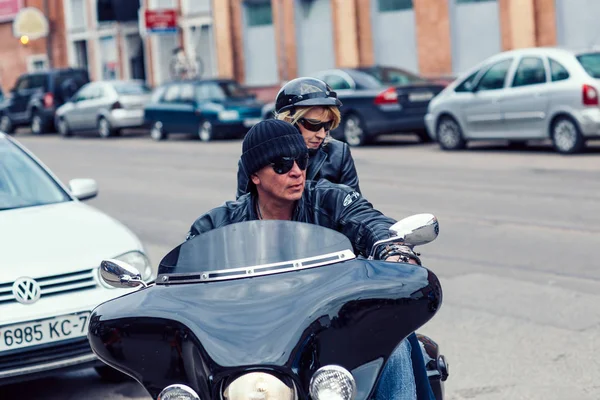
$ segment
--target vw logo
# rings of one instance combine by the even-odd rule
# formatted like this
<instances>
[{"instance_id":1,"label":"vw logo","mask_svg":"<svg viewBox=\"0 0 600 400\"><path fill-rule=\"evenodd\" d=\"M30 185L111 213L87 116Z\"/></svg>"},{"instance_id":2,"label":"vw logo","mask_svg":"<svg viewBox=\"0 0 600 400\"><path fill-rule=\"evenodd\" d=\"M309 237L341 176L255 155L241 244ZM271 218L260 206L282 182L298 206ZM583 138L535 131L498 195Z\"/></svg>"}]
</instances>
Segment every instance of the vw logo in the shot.
<instances>
[{"instance_id":1,"label":"vw logo","mask_svg":"<svg viewBox=\"0 0 600 400\"><path fill-rule=\"evenodd\" d=\"M40 299L41 293L41 288L38 282L31 278L23 277L25 278L20 278L13 283L12 291L14 296L17 301L23 304L31 304L35 302Z\"/></svg>"}]
</instances>

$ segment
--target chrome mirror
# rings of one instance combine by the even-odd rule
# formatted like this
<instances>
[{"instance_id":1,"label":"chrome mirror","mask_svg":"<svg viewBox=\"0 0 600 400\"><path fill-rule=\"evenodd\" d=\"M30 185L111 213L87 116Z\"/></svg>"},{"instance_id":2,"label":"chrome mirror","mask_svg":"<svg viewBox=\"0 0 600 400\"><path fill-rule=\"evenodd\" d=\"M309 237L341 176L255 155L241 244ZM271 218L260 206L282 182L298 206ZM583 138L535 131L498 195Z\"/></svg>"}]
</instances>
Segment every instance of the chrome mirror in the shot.
<instances>
[{"instance_id":1,"label":"chrome mirror","mask_svg":"<svg viewBox=\"0 0 600 400\"><path fill-rule=\"evenodd\" d=\"M439 224L436 217L432 214L424 213L426 214L416 214L403 219L394 224L390 229L390 235L397 237L402 238L404 243L409 246L420 246L431 242L435 240L439 233Z\"/></svg>"},{"instance_id":2,"label":"chrome mirror","mask_svg":"<svg viewBox=\"0 0 600 400\"><path fill-rule=\"evenodd\" d=\"M110 286L117 288L128 288L142 286L147 287L146 283L144 282L140 273L136 268L122 261L112 259L101 261L100 270L100 275L104 282Z\"/></svg>"}]
</instances>

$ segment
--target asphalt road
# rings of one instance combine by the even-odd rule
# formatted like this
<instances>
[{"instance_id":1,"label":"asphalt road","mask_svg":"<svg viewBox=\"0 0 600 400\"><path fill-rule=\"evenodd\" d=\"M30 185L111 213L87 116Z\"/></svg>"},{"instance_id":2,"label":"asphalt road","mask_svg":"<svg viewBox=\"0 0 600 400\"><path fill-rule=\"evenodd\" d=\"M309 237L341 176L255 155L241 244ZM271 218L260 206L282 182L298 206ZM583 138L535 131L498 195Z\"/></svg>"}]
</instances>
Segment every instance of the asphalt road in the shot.
<instances>
[{"instance_id":1,"label":"asphalt road","mask_svg":"<svg viewBox=\"0 0 600 400\"><path fill-rule=\"evenodd\" d=\"M450 363L450 378L446 385L448 399L516 399L600 399L600 362L595 353L600 350L600 265L597 254L600 247L600 145L596 144L583 155L563 157L543 145L515 151L501 146L480 145L469 151L446 154L433 145L421 145L407 141L392 140L353 151L363 193L377 208L398 219L414 213L433 212L440 220L440 238L421 248L423 262L440 277L444 290L444 304L436 317L419 331L432 336L441 346ZM63 181L82 176L97 179L101 194L88 203L121 220L142 238L155 265L169 249L181 242L195 217L234 196L237 161L241 148L241 141L220 141L207 144L183 138L156 143L143 136L130 135L109 140L86 137L62 139L52 135L37 137L21 132L15 137L38 155ZM3 388L0 393L35 399L146 399L145 391L136 383L113 385L100 383L92 371L83 371L36 382Z\"/></svg>"}]
</instances>

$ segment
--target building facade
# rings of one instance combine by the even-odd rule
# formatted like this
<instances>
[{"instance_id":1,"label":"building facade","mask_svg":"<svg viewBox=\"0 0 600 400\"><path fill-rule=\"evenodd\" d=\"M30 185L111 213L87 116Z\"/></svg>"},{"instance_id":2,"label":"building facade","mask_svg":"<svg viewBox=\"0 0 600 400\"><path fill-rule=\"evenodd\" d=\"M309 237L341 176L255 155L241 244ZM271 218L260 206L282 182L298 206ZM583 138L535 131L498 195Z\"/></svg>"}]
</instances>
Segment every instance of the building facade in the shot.
<instances>
[{"instance_id":1,"label":"building facade","mask_svg":"<svg viewBox=\"0 0 600 400\"><path fill-rule=\"evenodd\" d=\"M120 0L13 0L23 6L43 7L50 3L49 15L52 28L50 52L46 51L47 39L38 39L25 47L12 37L10 19L0 16L0 36L9 39L0 41L0 80L5 91L21 72L49 66L77 66L87 68L93 80L140 78L155 86L172 79L171 66L174 50L181 47L190 61L201 60L203 76L233 78L256 91L261 98L272 98L281 82L327 68L365 66L376 64L402 67L426 76L457 75L489 56L501 51L520 47L557 45L572 47L590 47L600 42L600 26L593 17L600 12L600 1L594 0ZM98 6L110 1L117 5L135 1L139 6L138 19L125 22L98 22ZM175 27L160 32L146 29L145 14L159 10L173 10L176 16Z\"/></svg>"}]
</instances>

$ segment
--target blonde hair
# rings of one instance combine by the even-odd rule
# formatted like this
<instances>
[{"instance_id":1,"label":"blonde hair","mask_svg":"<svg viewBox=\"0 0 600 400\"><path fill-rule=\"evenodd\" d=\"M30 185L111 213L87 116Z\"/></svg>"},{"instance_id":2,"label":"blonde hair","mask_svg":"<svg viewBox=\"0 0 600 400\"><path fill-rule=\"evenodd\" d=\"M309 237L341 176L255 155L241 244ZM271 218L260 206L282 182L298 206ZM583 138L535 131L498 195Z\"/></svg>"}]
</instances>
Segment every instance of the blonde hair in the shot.
<instances>
[{"instance_id":1,"label":"blonde hair","mask_svg":"<svg viewBox=\"0 0 600 400\"><path fill-rule=\"evenodd\" d=\"M341 121L341 114L338 108L333 106L307 106L305 107L296 107L293 115L291 115L290 110L286 110L276 115L276 119L283 120L292 124L292 125L296 125L300 119L304 117L310 110L316 107L319 107L323 109L323 117L330 119L333 123L331 129L332 130L336 129L339 125ZM325 141L326 143L329 138L329 131Z\"/></svg>"}]
</instances>

